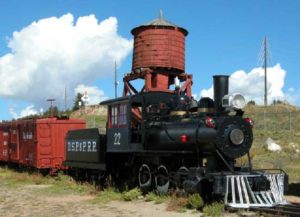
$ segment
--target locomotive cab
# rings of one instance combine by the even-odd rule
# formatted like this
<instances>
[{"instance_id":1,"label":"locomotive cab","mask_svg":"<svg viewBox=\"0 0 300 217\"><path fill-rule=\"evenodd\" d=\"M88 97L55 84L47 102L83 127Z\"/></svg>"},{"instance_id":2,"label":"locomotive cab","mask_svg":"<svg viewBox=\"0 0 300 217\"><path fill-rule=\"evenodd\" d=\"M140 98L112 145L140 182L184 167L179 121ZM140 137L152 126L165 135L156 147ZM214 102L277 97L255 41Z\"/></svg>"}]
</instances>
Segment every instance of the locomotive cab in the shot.
<instances>
[{"instance_id":1,"label":"locomotive cab","mask_svg":"<svg viewBox=\"0 0 300 217\"><path fill-rule=\"evenodd\" d=\"M155 117L160 115L160 113L164 108L163 102L169 102L171 98L175 94L160 92L153 93L143 93L127 97L123 97L115 99L104 101L99 104L108 106L107 123L107 152L141 152L145 150L145 144L147 140L147 126L148 120Z\"/></svg>"}]
</instances>

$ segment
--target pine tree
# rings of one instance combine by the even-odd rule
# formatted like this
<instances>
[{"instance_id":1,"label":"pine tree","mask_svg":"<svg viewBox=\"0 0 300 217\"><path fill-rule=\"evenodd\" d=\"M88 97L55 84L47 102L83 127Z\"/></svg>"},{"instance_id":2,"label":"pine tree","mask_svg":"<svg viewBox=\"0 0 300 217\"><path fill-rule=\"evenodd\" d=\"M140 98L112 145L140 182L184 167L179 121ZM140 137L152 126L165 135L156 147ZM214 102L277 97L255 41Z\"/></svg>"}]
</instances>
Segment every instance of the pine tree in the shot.
<instances>
[{"instance_id":1,"label":"pine tree","mask_svg":"<svg viewBox=\"0 0 300 217\"><path fill-rule=\"evenodd\" d=\"M83 96L83 94L81 93L77 93L76 97L75 95L74 104L72 110L73 111L79 110L80 108L78 104L80 102L81 102L83 106L83 103L81 99Z\"/></svg>"}]
</instances>

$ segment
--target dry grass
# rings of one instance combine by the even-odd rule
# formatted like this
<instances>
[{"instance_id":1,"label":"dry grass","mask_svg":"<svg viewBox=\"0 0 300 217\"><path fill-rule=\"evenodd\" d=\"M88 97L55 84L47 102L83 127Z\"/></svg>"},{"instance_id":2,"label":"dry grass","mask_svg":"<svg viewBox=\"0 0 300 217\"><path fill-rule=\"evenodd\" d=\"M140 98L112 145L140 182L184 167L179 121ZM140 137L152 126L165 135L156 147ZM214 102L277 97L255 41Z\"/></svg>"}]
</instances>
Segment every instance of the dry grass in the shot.
<instances>
[{"instance_id":1,"label":"dry grass","mask_svg":"<svg viewBox=\"0 0 300 217\"><path fill-rule=\"evenodd\" d=\"M292 111L292 129L290 132L290 123L289 114L286 105L281 104L264 107L262 106L247 106L245 109L245 117L249 117L253 119L255 123L253 131L254 137L254 141L250 151L254 169L283 169L289 176L289 181L292 183L300 183L300 153L296 153L298 148L300 151L300 108L288 106L288 109ZM276 144L280 145L282 149L280 153L274 153L267 150L263 147L264 144L269 137L273 139ZM245 157L238 159L238 163L241 164L245 163ZM264 121L264 111L266 111L265 119Z\"/></svg>"}]
</instances>

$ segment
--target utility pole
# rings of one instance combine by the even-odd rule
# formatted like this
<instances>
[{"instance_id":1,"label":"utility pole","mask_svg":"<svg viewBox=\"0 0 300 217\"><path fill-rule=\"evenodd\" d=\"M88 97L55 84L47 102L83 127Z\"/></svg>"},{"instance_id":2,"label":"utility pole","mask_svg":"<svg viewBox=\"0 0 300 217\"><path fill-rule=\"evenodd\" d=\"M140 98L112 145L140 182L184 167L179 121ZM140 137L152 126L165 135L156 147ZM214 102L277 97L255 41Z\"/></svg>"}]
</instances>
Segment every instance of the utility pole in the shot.
<instances>
[{"instance_id":1,"label":"utility pole","mask_svg":"<svg viewBox=\"0 0 300 217\"><path fill-rule=\"evenodd\" d=\"M272 54L270 48L268 44L267 37L264 37L264 39L258 56L258 60L257 64L262 64L259 66L263 66L264 68L265 73L265 77L264 82L265 82L264 95L264 106L267 106L268 104L267 87L267 67L268 59L272 62Z\"/></svg>"},{"instance_id":2,"label":"utility pole","mask_svg":"<svg viewBox=\"0 0 300 217\"><path fill-rule=\"evenodd\" d=\"M265 36L264 41L264 61L265 77L265 92L264 105L266 106L268 105L267 96L267 39Z\"/></svg>"},{"instance_id":3,"label":"utility pole","mask_svg":"<svg viewBox=\"0 0 300 217\"><path fill-rule=\"evenodd\" d=\"M66 86L65 88L64 93L64 97L65 103L64 101L65 105L65 113L67 109L67 97Z\"/></svg>"},{"instance_id":4,"label":"utility pole","mask_svg":"<svg viewBox=\"0 0 300 217\"><path fill-rule=\"evenodd\" d=\"M115 76L114 74L115 82L115 98L117 98L117 84L118 86L117 77L117 64L115 60Z\"/></svg>"},{"instance_id":5,"label":"utility pole","mask_svg":"<svg viewBox=\"0 0 300 217\"><path fill-rule=\"evenodd\" d=\"M47 99L47 101L50 101L51 105L50 111L51 111L50 117L53 117L53 111L52 102L56 100L54 99Z\"/></svg>"}]
</instances>

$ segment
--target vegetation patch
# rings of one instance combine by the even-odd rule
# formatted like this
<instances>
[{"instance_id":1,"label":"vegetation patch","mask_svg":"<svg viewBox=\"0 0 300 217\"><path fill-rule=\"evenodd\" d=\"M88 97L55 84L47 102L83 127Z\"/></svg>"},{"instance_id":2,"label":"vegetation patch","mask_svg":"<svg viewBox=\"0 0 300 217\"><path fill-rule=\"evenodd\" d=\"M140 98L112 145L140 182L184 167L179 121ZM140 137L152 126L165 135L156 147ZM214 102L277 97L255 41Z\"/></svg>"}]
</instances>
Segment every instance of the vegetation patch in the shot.
<instances>
[{"instance_id":1,"label":"vegetation patch","mask_svg":"<svg viewBox=\"0 0 300 217\"><path fill-rule=\"evenodd\" d=\"M201 209L204 205L204 203L202 197L198 194L194 194L192 195L188 198L186 203L186 207L192 209Z\"/></svg>"},{"instance_id":2,"label":"vegetation patch","mask_svg":"<svg viewBox=\"0 0 300 217\"><path fill-rule=\"evenodd\" d=\"M142 192L140 188L135 188L129 191L124 193L124 200L127 201L132 201L137 199L137 197L142 195Z\"/></svg>"},{"instance_id":3,"label":"vegetation patch","mask_svg":"<svg viewBox=\"0 0 300 217\"><path fill-rule=\"evenodd\" d=\"M218 216L222 216L224 211L225 206L223 202L216 202L210 205L208 205L203 208L203 212L204 216L214 216L212 217Z\"/></svg>"},{"instance_id":4,"label":"vegetation patch","mask_svg":"<svg viewBox=\"0 0 300 217\"><path fill-rule=\"evenodd\" d=\"M184 213L188 210L187 209L183 207L183 208L178 209L176 212L180 213Z\"/></svg>"},{"instance_id":5,"label":"vegetation patch","mask_svg":"<svg viewBox=\"0 0 300 217\"><path fill-rule=\"evenodd\" d=\"M165 202L169 200L170 200L169 196L165 195L161 195L156 191L152 191L148 193L145 197L145 201L149 202L150 201L155 201L156 204L160 204Z\"/></svg>"},{"instance_id":6,"label":"vegetation patch","mask_svg":"<svg viewBox=\"0 0 300 217\"><path fill-rule=\"evenodd\" d=\"M123 199L123 195L115 189L113 188L107 188L106 190L100 191L96 198L95 198L91 200L85 202L88 203L93 204L106 203L110 201L121 201Z\"/></svg>"}]
</instances>

